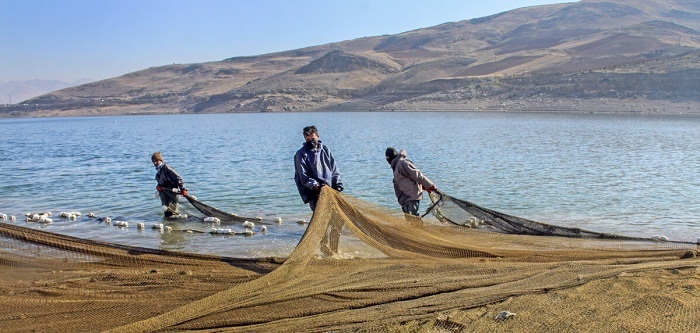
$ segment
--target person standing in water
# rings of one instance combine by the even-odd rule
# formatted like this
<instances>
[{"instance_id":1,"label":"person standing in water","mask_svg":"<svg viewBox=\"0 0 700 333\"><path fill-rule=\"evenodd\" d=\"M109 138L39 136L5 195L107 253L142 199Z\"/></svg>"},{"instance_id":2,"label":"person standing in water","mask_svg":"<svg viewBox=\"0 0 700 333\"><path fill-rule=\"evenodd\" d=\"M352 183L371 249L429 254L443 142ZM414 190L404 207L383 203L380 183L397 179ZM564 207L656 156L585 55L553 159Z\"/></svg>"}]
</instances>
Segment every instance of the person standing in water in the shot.
<instances>
[{"instance_id":1,"label":"person standing in water","mask_svg":"<svg viewBox=\"0 0 700 333\"><path fill-rule=\"evenodd\" d=\"M295 175L294 179L300 195L304 203L308 203L312 211L315 211L316 207L322 187L328 186L337 191L342 192L344 188L336 162L330 150L319 139L318 131L316 126L308 126L303 129L303 135L305 139L305 143L296 153L294 158L295 170ZM343 224L339 221L334 220L329 222L329 230L324 235L322 240L320 249L324 255L329 256L339 252L338 251Z\"/></svg>"},{"instance_id":2,"label":"person standing in water","mask_svg":"<svg viewBox=\"0 0 700 333\"><path fill-rule=\"evenodd\" d=\"M393 183L396 197L404 213L416 216L418 216L420 201L422 198L422 193L424 189L429 193L433 191L437 191L435 184L429 179L407 158L405 150L399 151L392 147L388 147L385 152L385 156L386 160L390 165L393 171Z\"/></svg>"},{"instance_id":3,"label":"person standing in water","mask_svg":"<svg viewBox=\"0 0 700 333\"><path fill-rule=\"evenodd\" d=\"M151 157L152 162L156 170L155 178L158 184L156 188L158 192L162 205L164 208L164 216L168 218L178 215L178 193L182 194L182 196L187 196L188 193L183 180L175 170L164 162L160 151L154 153Z\"/></svg>"},{"instance_id":4,"label":"person standing in water","mask_svg":"<svg viewBox=\"0 0 700 333\"><path fill-rule=\"evenodd\" d=\"M339 171L332 153L320 140L316 126L308 126L303 129L303 135L305 139L305 143L296 153L294 158L295 170L295 182L301 198L306 205L308 203L312 211L315 210L320 190L322 186L329 186L335 190L342 192L344 188L341 180Z\"/></svg>"}]
</instances>

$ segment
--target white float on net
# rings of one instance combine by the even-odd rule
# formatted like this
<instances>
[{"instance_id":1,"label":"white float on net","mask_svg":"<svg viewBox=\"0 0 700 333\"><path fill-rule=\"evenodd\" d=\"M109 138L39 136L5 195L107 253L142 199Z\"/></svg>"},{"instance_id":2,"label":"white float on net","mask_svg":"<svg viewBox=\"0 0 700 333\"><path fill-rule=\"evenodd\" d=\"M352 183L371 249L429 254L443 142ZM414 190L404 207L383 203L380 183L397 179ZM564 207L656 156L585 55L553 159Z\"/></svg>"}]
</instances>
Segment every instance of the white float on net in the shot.
<instances>
[{"instance_id":1,"label":"white float on net","mask_svg":"<svg viewBox=\"0 0 700 333\"><path fill-rule=\"evenodd\" d=\"M121 221L117 220L112 223L112 225L119 227L128 227L129 223L125 221Z\"/></svg>"},{"instance_id":2,"label":"white float on net","mask_svg":"<svg viewBox=\"0 0 700 333\"><path fill-rule=\"evenodd\" d=\"M220 219L216 217L205 217L204 220L204 222L206 222L220 224Z\"/></svg>"}]
</instances>

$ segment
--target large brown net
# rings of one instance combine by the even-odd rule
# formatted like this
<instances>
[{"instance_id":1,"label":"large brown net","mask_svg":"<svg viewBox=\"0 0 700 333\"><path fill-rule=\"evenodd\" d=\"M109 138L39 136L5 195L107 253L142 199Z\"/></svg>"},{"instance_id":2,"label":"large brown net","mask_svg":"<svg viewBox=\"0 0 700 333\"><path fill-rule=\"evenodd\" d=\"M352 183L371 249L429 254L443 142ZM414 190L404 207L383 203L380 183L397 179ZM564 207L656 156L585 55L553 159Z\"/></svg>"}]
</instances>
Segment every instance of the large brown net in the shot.
<instances>
[{"instance_id":1,"label":"large brown net","mask_svg":"<svg viewBox=\"0 0 700 333\"><path fill-rule=\"evenodd\" d=\"M83 332L103 331L122 332L220 331L257 332L399 331L403 332L532 331L698 331L700 327L700 287L695 245L669 242L509 234L445 223L433 218L418 219L324 188L308 229L288 258L240 259L178 253L109 244L53 234L9 224L0 225L0 331Z\"/></svg>"}]
</instances>

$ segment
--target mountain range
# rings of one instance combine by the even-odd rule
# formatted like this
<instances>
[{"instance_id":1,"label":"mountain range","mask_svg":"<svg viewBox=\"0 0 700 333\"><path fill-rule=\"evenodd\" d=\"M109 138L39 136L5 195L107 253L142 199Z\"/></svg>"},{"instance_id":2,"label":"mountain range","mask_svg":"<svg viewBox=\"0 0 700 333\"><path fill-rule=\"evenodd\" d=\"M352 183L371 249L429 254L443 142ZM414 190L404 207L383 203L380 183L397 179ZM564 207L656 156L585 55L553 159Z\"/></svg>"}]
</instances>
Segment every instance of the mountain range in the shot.
<instances>
[{"instance_id":1,"label":"mountain range","mask_svg":"<svg viewBox=\"0 0 700 333\"><path fill-rule=\"evenodd\" d=\"M52 92L0 110L3 116L54 116L189 113L274 112L335 110L389 111L400 110L576 111L583 112L696 113L700 110L700 0L582 0L577 2L520 8L486 17L447 23L397 34L367 37L287 51L246 57L235 57L213 62L153 67L121 76Z\"/></svg>"}]
</instances>

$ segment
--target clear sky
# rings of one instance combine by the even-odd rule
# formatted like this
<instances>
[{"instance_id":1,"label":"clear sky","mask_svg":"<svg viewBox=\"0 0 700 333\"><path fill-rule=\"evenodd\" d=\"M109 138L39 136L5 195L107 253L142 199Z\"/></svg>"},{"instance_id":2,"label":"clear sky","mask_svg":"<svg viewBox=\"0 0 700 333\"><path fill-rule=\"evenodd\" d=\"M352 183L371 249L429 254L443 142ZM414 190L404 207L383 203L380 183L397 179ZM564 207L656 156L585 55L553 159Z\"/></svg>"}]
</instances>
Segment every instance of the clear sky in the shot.
<instances>
[{"instance_id":1,"label":"clear sky","mask_svg":"<svg viewBox=\"0 0 700 333\"><path fill-rule=\"evenodd\" d=\"M445 23L487 16L516 8L574 1L570 0L304 0L0 0L0 81L16 81L34 79L59 80L69 82L86 78L97 80L121 75L150 67L178 63L191 63L216 61L231 57L255 55L294 49L363 37L398 33Z\"/></svg>"}]
</instances>

